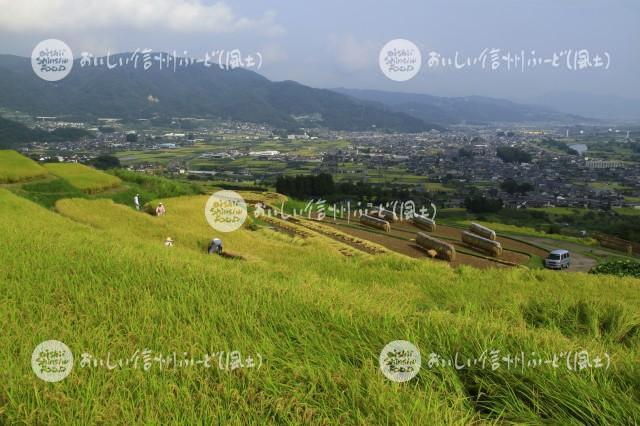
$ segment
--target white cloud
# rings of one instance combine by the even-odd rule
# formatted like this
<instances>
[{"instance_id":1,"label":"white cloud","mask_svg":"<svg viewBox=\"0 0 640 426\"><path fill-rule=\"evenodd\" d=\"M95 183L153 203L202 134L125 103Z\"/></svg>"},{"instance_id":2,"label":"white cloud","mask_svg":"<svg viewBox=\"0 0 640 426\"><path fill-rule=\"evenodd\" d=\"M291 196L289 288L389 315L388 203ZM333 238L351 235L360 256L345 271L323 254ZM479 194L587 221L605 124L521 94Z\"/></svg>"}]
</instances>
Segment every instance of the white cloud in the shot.
<instances>
[{"instance_id":1,"label":"white cloud","mask_svg":"<svg viewBox=\"0 0 640 426\"><path fill-rule=\"evenodd\" d=\"M330 51L336 64L344 71L351 73L361 71L369 67L375 66L377 59L376 45L370 42L361 41L350 35L338 37L334 35L330 38L329 45Z\"/></svg>"},{"instance_id":2,"label":"white cloud","mask_svg":"<svg viewBox=\"0 0 640 426\"><path fill-rule=\"evenodd\" d=\"M269 35L277 35L284 32L283 28L276 24L274 12L267 12L258 18L238 17L224 1L206 5L202 0L24 0L0 0L0 31L22 32L41 31L57 31L62 32L92 30L101 30L113 28L128 28L142 30L166 30L174 32L195 33L226 33L242 31L254 31Z\"/></svg>"},{"instance_id":3,"label":"white cloud","mask_svg":"<svg viewBox=\"0 0 640 426\"><path fill-rule=\"evenodd\" d=\"M289 59L287 51L280 45L273 43L269 43L261 48L260 53L262 54L265 64L271 64L275 63L284 62Z\"/></svg>"}]
</instances>

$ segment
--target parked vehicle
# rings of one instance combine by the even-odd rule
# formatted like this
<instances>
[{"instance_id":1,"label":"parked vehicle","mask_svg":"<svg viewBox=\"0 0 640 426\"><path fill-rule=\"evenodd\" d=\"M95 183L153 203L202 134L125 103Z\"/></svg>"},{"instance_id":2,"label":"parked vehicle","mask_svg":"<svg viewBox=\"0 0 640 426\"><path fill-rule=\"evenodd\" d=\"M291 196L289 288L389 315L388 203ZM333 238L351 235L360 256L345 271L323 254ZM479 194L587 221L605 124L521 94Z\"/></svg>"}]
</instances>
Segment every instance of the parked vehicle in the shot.
<instances>
[{"instance_id":1,"label":"parked vehicle","mask_svg":"<svg viewBox=\"0 0 640 426\"><path fill-rule=\"evenodd\" d=\"M571 259L570 252L566 250L560 249L549 252L548 257L544 261L544 267L551 269L564 269L569 267L571 263Z\"/></svg>"}]
</instances>

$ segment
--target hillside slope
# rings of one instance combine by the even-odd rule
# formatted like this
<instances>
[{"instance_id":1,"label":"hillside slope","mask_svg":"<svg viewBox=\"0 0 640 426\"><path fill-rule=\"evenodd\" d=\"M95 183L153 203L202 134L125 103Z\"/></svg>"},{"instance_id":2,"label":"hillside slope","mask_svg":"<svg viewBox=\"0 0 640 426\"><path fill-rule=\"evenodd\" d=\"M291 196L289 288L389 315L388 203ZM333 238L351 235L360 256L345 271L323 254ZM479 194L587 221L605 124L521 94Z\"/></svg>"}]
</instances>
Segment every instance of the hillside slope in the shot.
<instances>
[{"instance_id":1,"label":"hillside slope","mask_svg":"<svg viewBox=\"0 0 640 426\"><path fill-rule=\"evenodd\" d=\"M34 161L12 150L0 150L0 184L7 183L13 183L23 181L27 181L31 179L44 177L48 173L47 170Z\"/></svg>"},{"instance_id":2,"label":"hillside slope","mask_svg":"<svg viewBox=\"0 0 640 426\"><path fill-rule=\"evenodd\" d=\"M266 229L244 229L224 236L227 249L244 257L244 261L205 255L202 245L213 235L201 213L206 197L186 197L163 200L169 213L163 217L152 217L106 200L60 200L56 214L0 188L0 227L4 255L0 257L0 305L1 345L9 355L0 374L0 423L48 423L70 418L89 423L179 423L216 422L263 423L265 419L280 423L415 424L466 423L480 420L530 423L632 424L640 419L640 375L637 362L640 351L640 280L561 274L546 271L458 269L391 255L343 255L327 239L292 237ZM84 367L77 364L68 379L51 385L35 377L29 363L34 346L47 338L65 341L80 361L83 351L100 357L127 358L147 348L157 352L198 355L235 350L263 357L261 368L228 371L215 368L148 369ZM434 367L429 365L430 354L476 356L494 349L505 355L519 352L545 354L585 349L594 354L610 353L612 368L575 371L547 367L512 369ZM378 370L378 355L386 343L399 339L411 340L422 350L423 366L416 380L403 384L391 383ZM161 243L167 235L175 238L175 247L167 248Z\"/></svg>"},{"instance_id":3,"label":"hillside slope","mask_svg":"<svg viewBox=\"0 0 640 426\"><path fill-rule=\"evenodd\" d=\"M420 119L444 124L502 122L583 122L592 120L575 115L559 112L550 108L533 105L522 104L506 100L479 96L455 97L442 97L423 94L339 88L334 91L365 101L377 102L396 112L401 112Z\"/></svg>"},{"instance_id":4,"label":"hillside slope","mask_svg":"<svg viewBox=\"0 0 640 426\"><path fill-rule=\"evenodd\" d=\"M156 62L146 71L141 64L134 68L133 64L113 68L88 66L83 67L75 60L72 72L64 79L53 84L40 79L33 73L29 59L0 54L0 106L38 115L58 116L65 115L83 118L110 117L133 119L156 117L217 117L247 122L266 123L281 128L296 128L302 125L323 126L339 130L368 130L373 127L395 131L418 132L437 127L405 114L385 111L367 102L358 101L328 90L316 89L291 81L273 82L255 72L244 69L223 70L216 64L206 68L202 63L176 69L170 66L160 69ZM112 55L109 60L115 64L122 58L129 58L132 54ZM320 121L296 120L294 116L315 116Z\"/></svg>"}]
</instances>

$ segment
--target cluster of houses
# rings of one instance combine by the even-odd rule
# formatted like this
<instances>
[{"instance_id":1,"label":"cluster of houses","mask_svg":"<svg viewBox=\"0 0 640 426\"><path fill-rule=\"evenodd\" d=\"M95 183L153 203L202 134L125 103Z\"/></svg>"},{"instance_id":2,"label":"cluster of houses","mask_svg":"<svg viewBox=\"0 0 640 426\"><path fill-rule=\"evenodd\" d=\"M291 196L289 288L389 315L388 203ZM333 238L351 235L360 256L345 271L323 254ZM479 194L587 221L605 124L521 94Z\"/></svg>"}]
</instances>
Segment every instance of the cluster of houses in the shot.
<instances>
[{"instance_id":1,"label":"cluster of houses","mask_svg":"<svg viewBox=\"0 0 640 426\"><path fill-rule=\"evenodd\" d=\"M540 131L510 132L487 130L470 137L468 131L461 130L444 133L432 132L420 135L406 135L371 133L349 138L354 142L354 148L330 153L325 156L323 166L326 171L336 171L341 163L358 163L362 169L406 168L411 174L425 177L425 181L442 183L456 189L443 198L445 207L462 207L468 194L479 190L492 197L502 199L506 206L515 208L538 207L567 207L605 209L620 207L636 207L639 203L628 201L640 198L640 162L603 161L578 155L563 154L545 149L539 143ZM507 163L498 157L497 152L499 146L515 146L525 150L531 155L530 163ZM530 183L534 188L524 194L512 194L501 189L501 183L509 179L522 183ZM612 183L608 187L603 182Z\"/></svg>"},{"instance_id":2,"label":"cluster of houses","mask_svg":"<svg viewBox=\"0 0 640 426\"><path fill-rule=\"evenodd\" d=\"M31 156L39 154L44 162L53 158L59 161L86 162L96 155L95 153L173 149L212 139L241 138L261 141L268 140L303 141L310 144L320 135L324 139L343 139L352 142L348 148L334 150L314 156L301 156L277 150L230 149L222 152L204 152L198 158L206 160L233 160L243 157L289 163L312 163L311 171L319 172L363 174L355 178L367 179L366 169L384 172L385 168L402 169L413 175L424 176L424 181L444 184L453 189L446 197L446 206L461 207L470 192L484 191L489 196L501 198L507 206L518 208L555 206L596 208L633 207L637 204L629 201L640 198L640 163L603 160L585 157L586 145L570 145L581 155L573 155L547 149L537 143L545 133L536 129L504 130L486 127L481 128L455 127L445 132L433 131L417 134L393 134L376 131L364 132L340 132L327 130L283 135L264 125L231 121L218 123L211 129L198 122L188 131L160 131L152 127L135 135L116 119L101 119L99 126L92 128L97 136L73 142L33 142L24 151ZM500 146L511 146L526 150L532 159L525 164L503 162L496 153ZM210 176L225 172L225 170L189 170L186 164L171 162L162 169L172 173ZM510 193L502 190L500 184L508 179L532 184L533 189L524 194ZM157 164L142 161L133 168L140 171L157 170ZM236 177L254 178L248 170L235 170ZM58 124L51 118L40 118L45 125ZM73 127L88 128L84 123L73 123ZM344 169L344 165L350 163L358 166ZM425 188L419 182L415 182L416 188ZM111 131L100 131L108 125Z\"/></svg>"}]
</instances>

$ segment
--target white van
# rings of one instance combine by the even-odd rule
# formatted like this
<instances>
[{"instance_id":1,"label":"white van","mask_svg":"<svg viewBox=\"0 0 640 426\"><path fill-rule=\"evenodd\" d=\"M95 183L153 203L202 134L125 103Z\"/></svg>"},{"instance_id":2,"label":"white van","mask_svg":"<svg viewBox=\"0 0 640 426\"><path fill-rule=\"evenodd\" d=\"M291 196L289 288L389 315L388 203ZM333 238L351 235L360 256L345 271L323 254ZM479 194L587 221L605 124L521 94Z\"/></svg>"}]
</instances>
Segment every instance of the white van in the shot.
<instances>
[{"instance_id":1,"label":"white van","mask_svg":"<svg viewBox=\"0 0 640 426\"><path fill-rule=\"evenodd\" d=\"M545 267L551 269L560 269L569 268L571 263L571 259L569 251L561 249L550 252L548 256L544 261Z\"/></svg>"}]
</instances>

